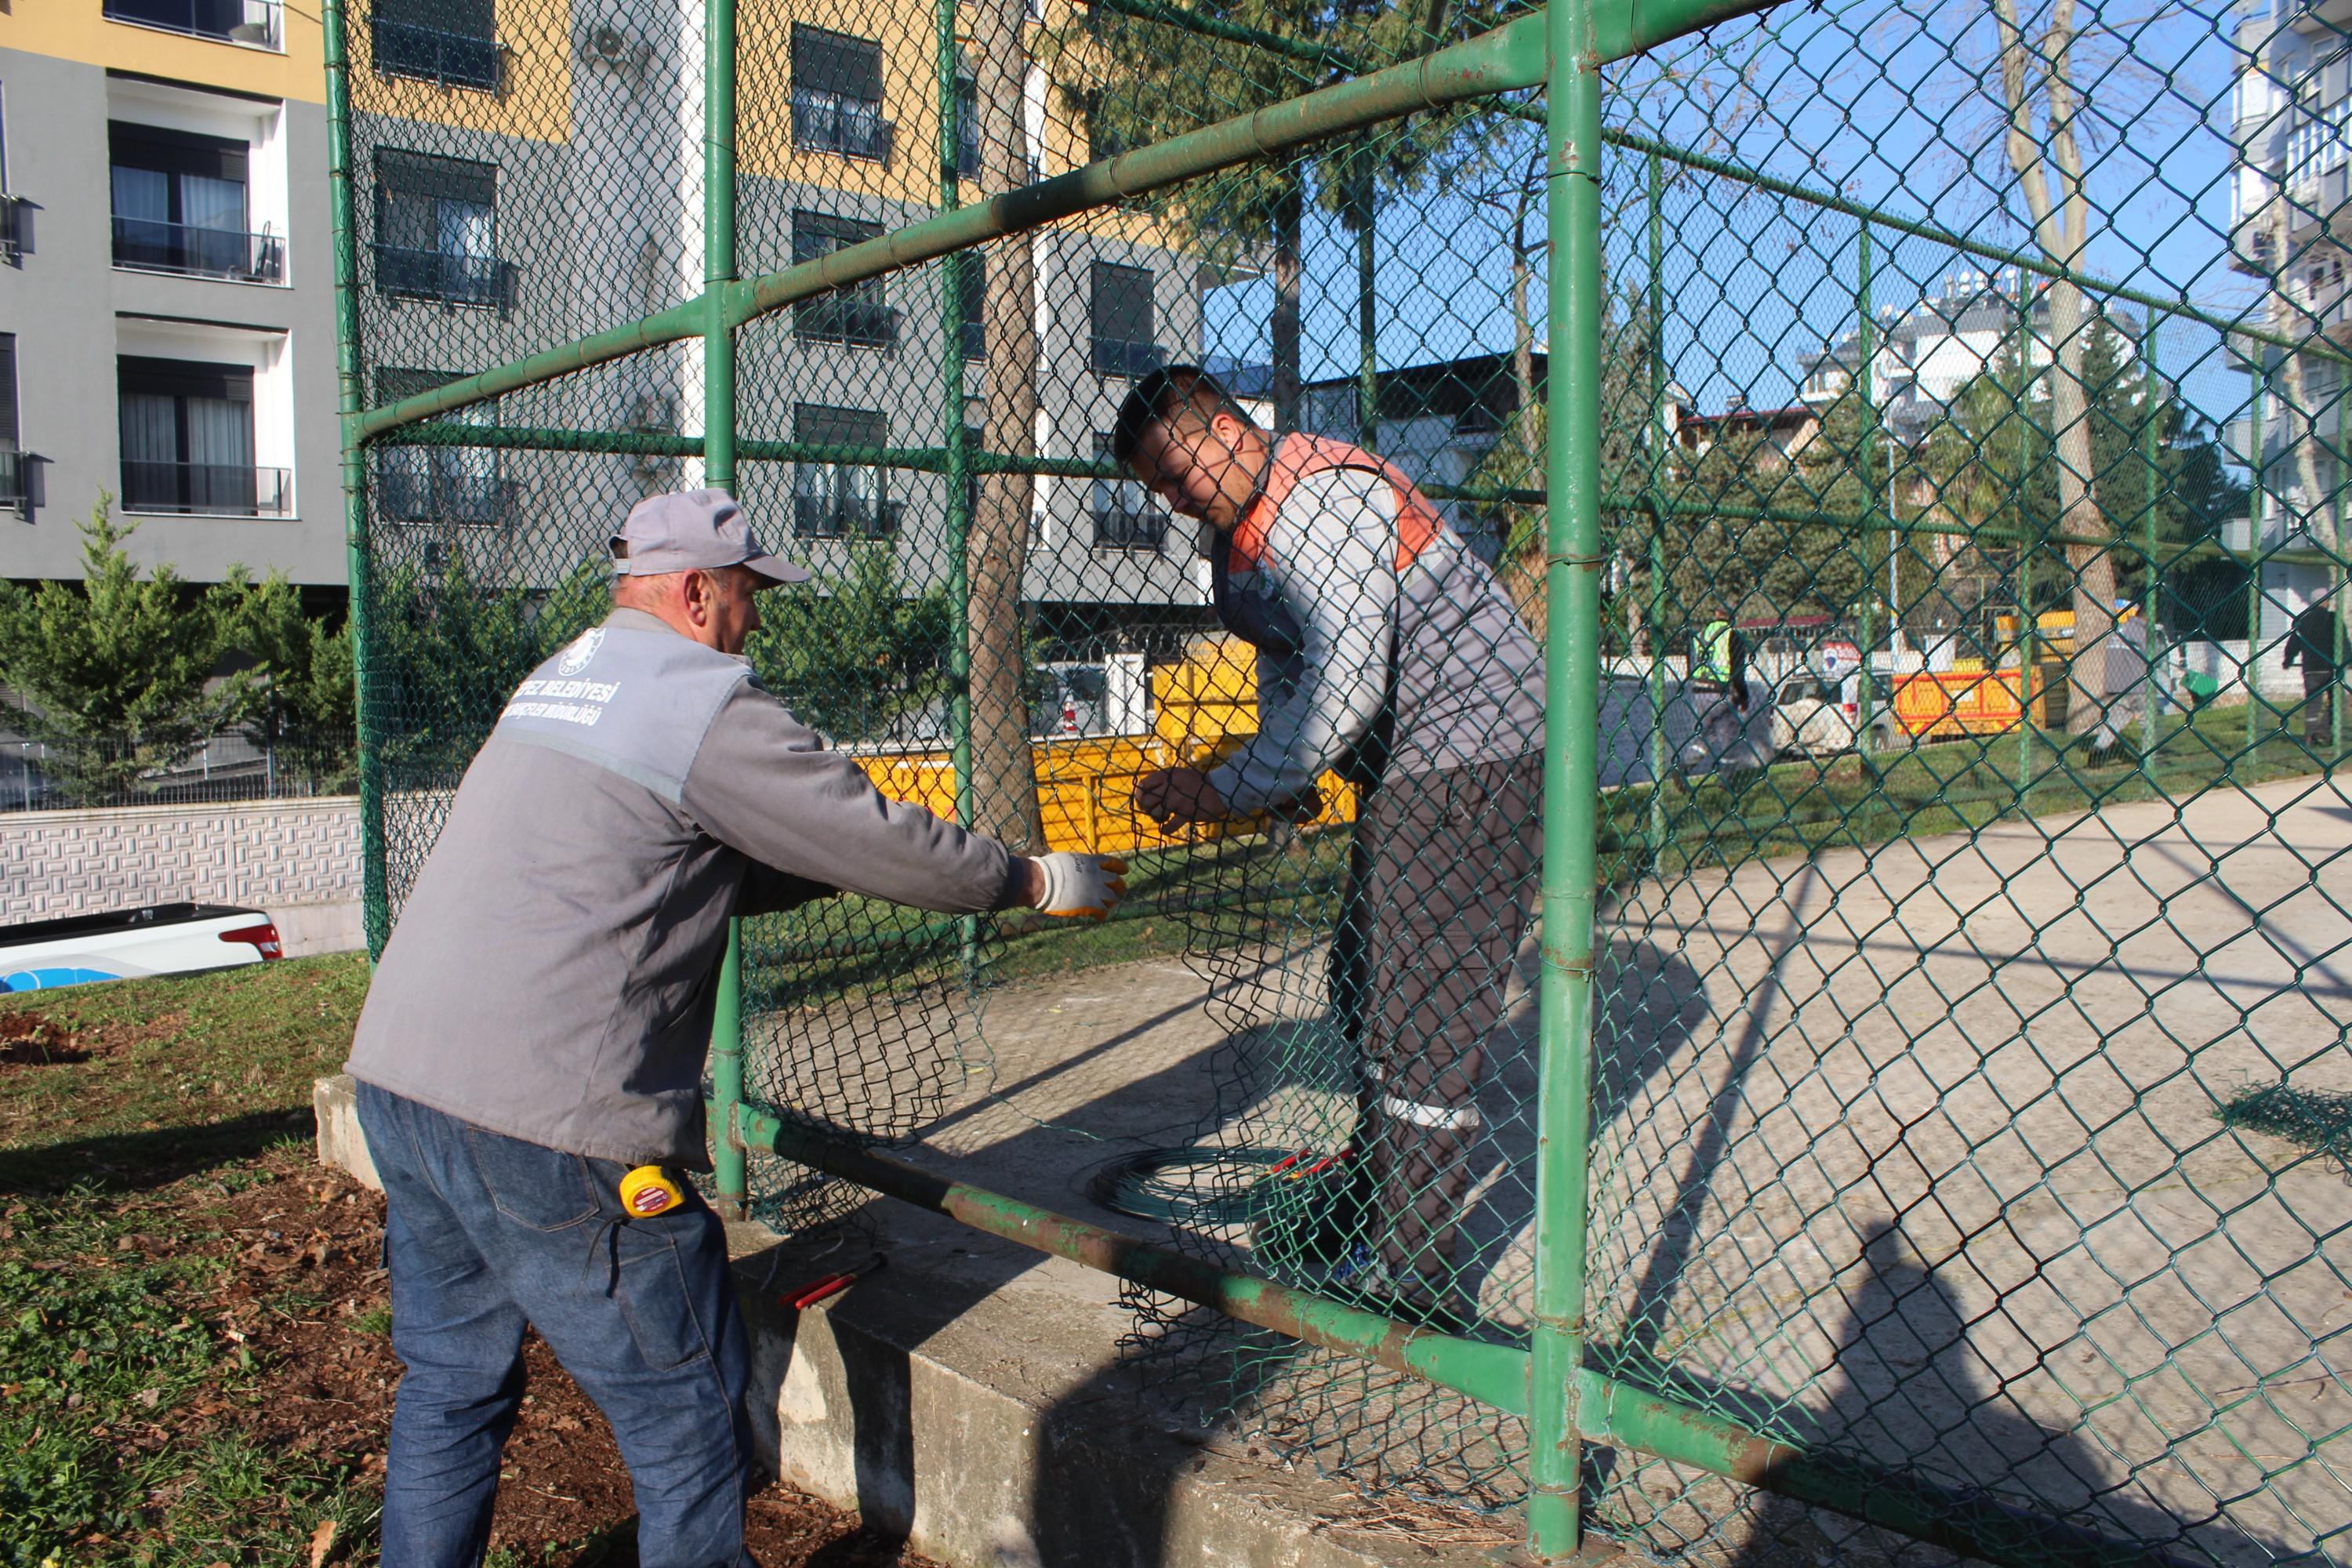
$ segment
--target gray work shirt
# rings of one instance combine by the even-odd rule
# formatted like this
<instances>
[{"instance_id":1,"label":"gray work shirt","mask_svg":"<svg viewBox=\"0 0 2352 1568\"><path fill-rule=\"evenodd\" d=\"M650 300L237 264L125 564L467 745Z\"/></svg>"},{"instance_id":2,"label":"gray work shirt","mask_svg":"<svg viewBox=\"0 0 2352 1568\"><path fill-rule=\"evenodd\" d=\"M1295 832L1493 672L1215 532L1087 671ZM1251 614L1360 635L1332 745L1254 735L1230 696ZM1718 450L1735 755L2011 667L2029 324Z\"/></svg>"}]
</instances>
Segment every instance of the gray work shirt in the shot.
<instances>
[{"instance_id":1,"label":"gray work shirt","mask_svg":"<svg viewBox=\"0 0 2352 1568\"><path fill-rule=\"evenodd\" d=\"M556 1149L622 1162L707 1169L701 1079L729 916L782 910L841 889L943 912L981 912L1017 902L1021 865L997 843L879 794L854 761L832 749L758 684L746 660L700 646L644 612L619 610L543 664L518 689L465 776L374 974L347 1068L354 1077L488 1130Z\"/></svg>"}]
</instances>

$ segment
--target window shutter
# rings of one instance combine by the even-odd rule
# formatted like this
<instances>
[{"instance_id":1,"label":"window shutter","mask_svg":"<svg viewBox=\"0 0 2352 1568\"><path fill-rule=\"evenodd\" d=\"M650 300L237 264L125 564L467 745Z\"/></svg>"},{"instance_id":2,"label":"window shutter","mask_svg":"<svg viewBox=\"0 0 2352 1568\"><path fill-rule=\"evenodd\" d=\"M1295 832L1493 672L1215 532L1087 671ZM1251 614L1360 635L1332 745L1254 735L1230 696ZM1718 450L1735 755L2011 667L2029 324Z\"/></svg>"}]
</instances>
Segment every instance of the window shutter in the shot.
<instances>
[{"instance_id":1,"label":"window shutter","mask_svg":"<svg viewBox=\"0 0 2352 1568\"><path fill-rule=\"evenodd\" d=\"M246 184L248 172L248 145L242 142L121 121L109 121L110 158L116 165Z\"/></svg>"},{"instance_id":2,"label":"window shutter","mask_svg":"<svg viewBox=\"0 0 2352 1568\"><path fill-rule=\"evenodd\" d=\"M797 23L793 26L790 47L792 85L796 88L824 91L877 103L883 99L881 49L878 43Z\"/></svg>"},{"instance_id":3,"label":"window shutter","mask_svg":"<svg viewBox=\"0 0 2352 1568\"><path fill-rule=\"evenodd\" d=\"M887 444L887 420L880 412L798 404L794 405L794 436L797 442L820 445L880 447Z\"/></svg>"},{"instance_id":4,"label":"window shutter","mask_svg":"<svg viewBox=\"0 0 2352 1568\"><path fill-rule=\"evenodd\" d=\"M124 393L216 398L249 404L253 401L253 371L250 367L205 362L173 360L125 355L118 358L120 386Z\"/></svg>"},{"instance_id":5,"label":"window shutter","mask_svg":"<svg viewBox=\"0 0 2352 1568\"><path fill-rule=\"evenodd\" d=\"M375 163L378 184L384 191L403 195L463 202L484 206L495 206L498 167L494 164L446 158L402 150L386 148L376 151Z\"/></svg>"},{"instance_id":6,"label":"window shutter","mask_svg":"<svg viewBox=\"0 0 2352 1568\"><path fill-rule=\"evenodd\" d=\"M1155 341L1152 274L1145 268L1097 262L1092 268L1092 331L1099 339L1141 343Z\"/></svg>"},{"instance_id":7,"label":"window shutter","mask_svg":"<svg viewBox=\"0 0 2352 1568\"><path fill-rule=\"evenodd\" d=\"M16 334L0 332L0 448L13 451L17 448L19 442L16 345Z\"/></svg>"}]
</instances>

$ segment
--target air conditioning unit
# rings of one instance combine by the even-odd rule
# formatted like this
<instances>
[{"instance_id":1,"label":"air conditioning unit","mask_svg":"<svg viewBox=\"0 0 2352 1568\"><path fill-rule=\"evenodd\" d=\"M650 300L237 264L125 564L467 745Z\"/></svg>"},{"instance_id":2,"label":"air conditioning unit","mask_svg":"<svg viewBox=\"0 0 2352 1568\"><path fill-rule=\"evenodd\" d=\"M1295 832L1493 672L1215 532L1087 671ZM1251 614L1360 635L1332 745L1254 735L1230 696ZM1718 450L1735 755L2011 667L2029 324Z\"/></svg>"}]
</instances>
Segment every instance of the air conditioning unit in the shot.
<instances>
[{"instance_id":1,"label":"air conditioning unit","mask_svg":"<svg viewBox=\"0 0 2352 1568\"><path fill-rule=\"evenodd\" d=\"M635 74L642 74L650 58L652 47L626 27L611 21L599 21L589 26L582 39L582 55L588 62Z\"/></svg>"}]
</instances>

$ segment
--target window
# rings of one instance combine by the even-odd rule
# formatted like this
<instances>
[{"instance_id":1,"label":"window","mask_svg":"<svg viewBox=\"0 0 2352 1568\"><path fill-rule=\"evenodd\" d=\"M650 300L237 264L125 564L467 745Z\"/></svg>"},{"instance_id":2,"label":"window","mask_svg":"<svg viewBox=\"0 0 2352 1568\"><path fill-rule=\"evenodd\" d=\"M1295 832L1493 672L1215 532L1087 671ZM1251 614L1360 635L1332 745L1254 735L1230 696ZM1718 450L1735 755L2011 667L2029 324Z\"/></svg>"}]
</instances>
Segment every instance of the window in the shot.
<instances>
[{"instance_id":1,"label":"window","mask_svg":"<svg viewBox=\"0 0 2352 1568\"><path fill-rule=\"evenodd\" d=\"M278 0L104 0L103 14L106 18L214 40L237 43L274 50L283 50L282 7Z\"/></svg>"},{"instance_id":2,"label":"window","mask_svg":"<svg viewBox=\"0 0 2352 1568\"><path fill-rule=\"evenodd\" d=\"M123 505L129 510L239 516L286 515L290 488L287 469L255 468L254 371L247 366L127 356L118 359Z\"/></svg>"},{"instance_id":3,"label":"window","mask_svg":"<svg viewBox=\"0 0 2352 1568\"><path fill-rule=\"evenodd\" d=\"M0 332L0 510L12 511L22 518L29 515L27 488L23 468L19 433L16 334Z\"/></svg>"},{"instance_id":4,"label":"window","mask_svg":"<svg viewBox=\"0 0 2352 1568\"><path fill-rule=\"evenodd\" d=\"M898 528L900 508L884 498L883 469L871 464L803 460L794 466L794 528L803 538L879 539L894 536ZM794 405L794 440L803 444L832 447L881 447L887 444L887 417L877 412L805 405Z\"/></svg>"},{"instance_id":5,"label":"window","mask_svg":"<svg viewBox=\"0 0 2352 1568\"><path fill-rule=\"evenodd\" d=\"M897 344L898 312L885 303L881 280L874 278L794 306L794 336L804 342L831 342L859 347L888 349ZM841 248L882 236L884 226L803 210L795 210L793 229L793 258L795 264L821 258Z\"/></svg>"},{"instance_id":6,"label":"window","mask_svg":"<svg viewBox=\"0 0 2352 1568\"><path fill-rule=\"evenodd\" d=\"M402 522L441 521L483 524L504 521L509 514L514 485L500 476L499 451L481 447L428 447L389 445L377 447L376 482L379 510L384 518ZM376 402L389 404L442 386L459 374L446 371L383 368L375 372ZM443 417L453 423L493 427L499 422L495 401L471 405Z\"/></svg>"},{"instance_id":7,"label":"window","mask_svg":"<svg viewBox=\"0 0 2352 1568\"><path fill-rule=\"evenodd\" d=\"M955 84L955 104L957 118L957 173L963 179L977 179L981 173L979 103L976 78L968 70L959 68Z\"/></svg>"},{"instance_id":8,"label":"window","mask_svg":"<svg viewBox=\"0 0 2352 1568\"><path fill-rule=\"evenodd\" d=\"M1091 358L1094 370L1108 376L1139 377L1160 366L1165 358L1154 341L1154 310L1152 274L1145 268L1096 261L1091 268Z\"/></svg>"},{"instance_id":9,"label":"window","mask_svg":"<svg viewBox=\"0 0 2352 1568\"><path fill-rule=\"evenodd\" d=\"M950 253L950 278L960 284L960 326L962 356L969 361L986 358L986 268L984 257L976 251Z\"/></svg>"},{"instance_id":10,"label":"window","mask_svg":"<svg viewBox=\"0 0 2352 1568\"><path fill-rule=\"evenodd\" d=\"M247 203L248 145L244 142L113 121L109 125L114 263L119 266L252 281L278 282L283 274L283 242L278 237L250 233Z\"/></svg>"},{"instance_id":11,"label":"window","mask_svg":"<svg viewBox=\"0 0 2352 1568\"><path fill-rule=\"evenodd\" d=\"M2347 159L2347 131L2352 129L2352 98L2341 96L2323 105L2318 100L2318 83L2305 80L2294 90L2294 116L2289 136L2285 175L2289 185L2300 185L2345 164Z\"/></svg>"},{"instance_id":12,"label":"window","mask_svg":"<svg viewBox=\"0 0 2352 1568\"><path fill-rule=\"evenodd\" d=\"M496 166L389 149L376 153L376 240L374 249L376 288L383 295L512 310L518 269L499 258L496 239Z\"/></svg>"},{"instance_id":13,"label":"window","mask_svg":"<svg viewBox=\"0 0 2352 1568\"><path fill-rule=\"evenodd\" d=\"M1161 551L1167 535L1168 516L1140 482L1123 476L1116 479L1097 478L1090 481L1090 500L1095 548ZM1094 435L1094 453L1098 461L1110 461L1112 454L1112 437L1107 433Z\"/></svg>"},{"instance_id":14,"label":"window","mask_svg":"<svg viewBox=\"0 0 2352 1568\"><path fill-rule=\"evenodd\" d=\"M374 69L382 75L416 78L449 86L495 91L501 84L502 51L496 41L495 0L374 0L371 16L371 36Z\"/></svg>"},{"instance_id":15,"label":"window","mask_svg":"<svg viewBox=\"0 0 2352 1568\"><path fill-rule=\"evenodd\" d=\"M887 162L891 151L892 125L883 118L882 55L879 43L795 23L790 39L793 137L794 148Z\"/></svg>"}]
</instances>

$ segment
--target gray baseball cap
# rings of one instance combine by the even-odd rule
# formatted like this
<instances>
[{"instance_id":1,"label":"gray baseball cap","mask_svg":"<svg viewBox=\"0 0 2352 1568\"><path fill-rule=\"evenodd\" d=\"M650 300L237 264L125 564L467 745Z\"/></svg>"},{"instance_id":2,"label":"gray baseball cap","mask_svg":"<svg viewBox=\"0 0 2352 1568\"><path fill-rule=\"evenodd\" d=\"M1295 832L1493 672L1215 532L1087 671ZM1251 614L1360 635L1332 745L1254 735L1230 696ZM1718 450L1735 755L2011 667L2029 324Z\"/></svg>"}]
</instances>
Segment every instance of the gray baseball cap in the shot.
<instances>
[{"instance_id":1,"label":"gray baseball cap","mask_svg":"<svg viewBox=\"0 0 2352 1568\"><path fill-rule=\"evenodd\" d=\"M753 533L738 502L726 489L706 489L652 496L635 504L609 542L616 575L656 575L690 570L743 565L775 584L809 581L809 571L767 552Z\"/></svg>"}]
</instances>

